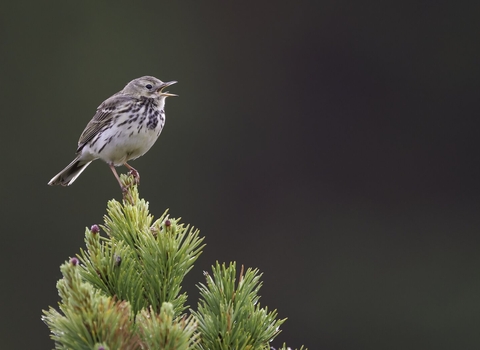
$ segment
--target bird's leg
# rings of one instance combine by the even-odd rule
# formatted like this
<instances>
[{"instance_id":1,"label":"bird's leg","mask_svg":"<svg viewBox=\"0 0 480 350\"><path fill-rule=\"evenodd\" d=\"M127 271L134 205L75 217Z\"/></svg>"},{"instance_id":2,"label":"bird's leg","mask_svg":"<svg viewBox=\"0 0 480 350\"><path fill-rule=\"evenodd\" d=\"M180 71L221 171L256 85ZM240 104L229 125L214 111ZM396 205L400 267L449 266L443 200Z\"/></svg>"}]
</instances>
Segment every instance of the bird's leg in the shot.
<instances>
[{"instance_id":1,"label":"bird's leg","mask_svg":"<svg viewBox=\"0 0 480 350\"><path fill-rule=\"evenodd\" d=\"M130 171L130 173L134 178L135 179L137 186L140 182L140 176L137 170L131 166L127 163L125 161L124 166L127 167Z\"/></svg>"},{"instance_id":2,"label":"bird's leg","mask_svg":"<svg viewBox=\"0 0 480 350\"><path fill-rule=\"evenodd\" d=\"M134 202L133 197L132 197L130 192L129 192L127 187L123 186L119 176L118 177L118 173L117 173L114 165L113 164L109 164L110 167L113 173L119 184L123 194L123 199L126 200L128 200L132 205Z\"/></svg>"},{"instance_id":3,"label":"bird's leg","mask_svg":"<svg viewBox=\"0 0 480 350\"><path fill-rule=\"evenodd\" d=\"M119 176L117 172L116 171L115 166L112 164L108 164L113 173L119 184L123 193L125 193L127 190L127 188L123 186Z\"/></svg>"}]
</instances>

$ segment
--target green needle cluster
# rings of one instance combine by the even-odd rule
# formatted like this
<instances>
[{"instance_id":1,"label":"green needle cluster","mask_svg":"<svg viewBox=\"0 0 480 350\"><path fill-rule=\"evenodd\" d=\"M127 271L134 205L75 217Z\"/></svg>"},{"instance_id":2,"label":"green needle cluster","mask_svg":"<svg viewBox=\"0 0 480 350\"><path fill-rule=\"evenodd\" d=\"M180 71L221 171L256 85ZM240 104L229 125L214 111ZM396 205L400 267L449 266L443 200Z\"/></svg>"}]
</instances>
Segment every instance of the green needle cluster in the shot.
<instances>
[{"instance_id":1,"label":"green needle cluster","mask_svg":"<svg viewBox=\"0 0 480 350\"><path fill-rule=\"evenodd\" d=\"M121 203L115 200L108 201L107 212L102 226L94 225L85 232L85 249L81 249L78 255L61 265L62 278L56 283L60 298L59 311L52 307L45 311L42 319L50 329L56 349L134 350L140 349L191 350L265 350L270 349L270 343L280 332L279 327L286 319L277 319L277 312L260 307L258 292L262 284L260 280L261 276L257 269L241 270L237 281L236 264L215 264L212 275L206 273L206 284L199 284L201 297L196 311L191 310L187 315L187 293L181 292L183 279L190 270L202 251L204 238L199 236L199 230L181 223L180 219L170 218L166 212L156 220L148 211L148 202L140 198L134 178L121 175L121 183L127 190Z\"/></svg>"}]
</instances>

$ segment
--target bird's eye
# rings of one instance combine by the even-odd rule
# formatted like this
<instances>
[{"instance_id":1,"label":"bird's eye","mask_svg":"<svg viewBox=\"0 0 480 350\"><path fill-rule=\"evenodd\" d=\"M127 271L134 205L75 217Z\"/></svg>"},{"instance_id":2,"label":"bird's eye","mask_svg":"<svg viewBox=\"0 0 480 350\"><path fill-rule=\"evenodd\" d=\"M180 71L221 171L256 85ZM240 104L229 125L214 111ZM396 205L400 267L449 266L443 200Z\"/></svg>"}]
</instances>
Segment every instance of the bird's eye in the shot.
<instances>
[{"instance_id":1,"label":"bird's eye","mask_svg":"<svg viewBox=\"0 0 480 350\"><path fill-rule=\"evenodd\" d=\"M152 85L151 84L147 84L145 87L149 90L152 89Z\"/></svg>"}]
</instances>

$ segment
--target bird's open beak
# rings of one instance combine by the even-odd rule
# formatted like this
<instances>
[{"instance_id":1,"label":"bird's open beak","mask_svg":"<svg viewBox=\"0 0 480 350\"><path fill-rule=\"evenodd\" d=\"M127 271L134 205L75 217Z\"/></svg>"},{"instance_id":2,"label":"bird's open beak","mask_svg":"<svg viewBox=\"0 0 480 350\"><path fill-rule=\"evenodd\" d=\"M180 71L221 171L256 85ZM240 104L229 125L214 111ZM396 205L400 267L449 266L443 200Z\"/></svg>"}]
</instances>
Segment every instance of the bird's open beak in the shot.
<instances>
[{"instance_id":1,"label":"bird's open beak","mask_svg":"<svg viewBox=\"0 0 480 350\"><path fill-rule=\"evenodd\" d=\"M161 96L165 96L172 97L178 96L178 95L167 92L163 92L163 89L176 83L178 82L176 81L169 81L171 82L167 82L163 83L163 84L158 91L158 92Z\"/></svg>"}]
</instances>

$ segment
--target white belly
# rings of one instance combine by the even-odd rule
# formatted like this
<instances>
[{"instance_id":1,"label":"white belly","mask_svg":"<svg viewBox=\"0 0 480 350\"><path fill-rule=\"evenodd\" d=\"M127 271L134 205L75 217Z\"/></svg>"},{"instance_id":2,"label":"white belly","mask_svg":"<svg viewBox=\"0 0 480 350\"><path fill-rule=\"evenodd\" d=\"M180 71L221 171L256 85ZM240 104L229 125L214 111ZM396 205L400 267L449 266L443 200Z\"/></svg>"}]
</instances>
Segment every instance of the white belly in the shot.
<instances>
[{"instance_id":1,"label":"white belly","mask_svg":"<svg viewBox=\"0 0 480 350\"><path fill-rule=\"evenodd\" d=\"M165 114L160 112L155 128L148 124L149 120L147 117L141 123L137 122L116 126L122 123L122 120L117 120L112 127L106 129L98 134L98 140L92 142L93 146L88 144L81 150L82 158L102 159L109 164L113 164L117 166L122 165L130 160L135 159L145 154L153 145L159 136L163 128L165 120Z\"/></svg>"}]
</instances>

